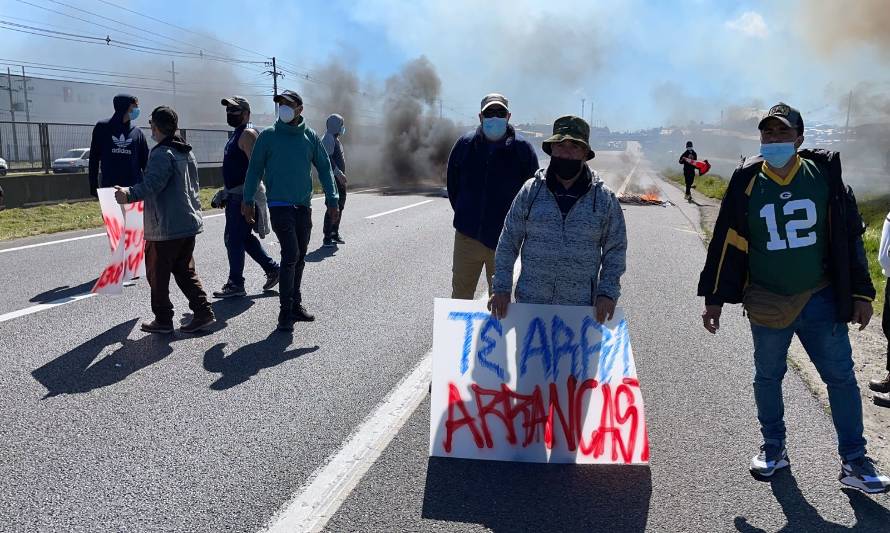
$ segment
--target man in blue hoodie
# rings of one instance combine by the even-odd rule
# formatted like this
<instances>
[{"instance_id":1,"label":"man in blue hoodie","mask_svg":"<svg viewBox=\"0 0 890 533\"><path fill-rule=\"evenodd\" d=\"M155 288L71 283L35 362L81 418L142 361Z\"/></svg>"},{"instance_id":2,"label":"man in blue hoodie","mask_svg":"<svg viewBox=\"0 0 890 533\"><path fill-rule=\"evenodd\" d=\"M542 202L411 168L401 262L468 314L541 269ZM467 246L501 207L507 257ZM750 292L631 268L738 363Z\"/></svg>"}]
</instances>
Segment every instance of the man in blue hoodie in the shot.
<instances>
[{"instance_id":1,"label":"man in blue hoodie","mask_svg":"<svg viewBox=\"0 0 890 533\"><path fill-rule=\"evenodd\" d=\"M322 139L322 144L330 159L331 167L335 178L339 199L340 218L335 222L326 214L323 229L324 237L323 246L330 247L345 243L339 233L339 227L346 200L346 187L347 183L345 157L340 137L345 134L346 129L343 117L337 114L331 114L326 121L326 132Z\"/></svg>"},{"instance_id":2,"label":"man in blue hoodie","mask_svg":"<svg viewBox=\"0 0 890 533\"><path fill-rule=\"evenodd\" d=\"M97 196L96 188L117 186L126 187L132 186L142 181L149 154L148 146L142 131L132 123L139 117L139 106L137 97L125 94L114 96L113 102L115 113L110 119L97 122L92 133L89 166L89 178L91 194ZM99 178L101 169L101 184Z\"/></svg>"},{"instance_id":3,"label":"man in blue hoodie","mask_svg":"<svg viewBox=\"0 0 890 533\"><path fill-rule=\"evenodd\" d=\"M480 125L477 129L462 136L453 147L447 164L447 180L448 196L454 211L455 242L453 256L452 299L472 299L484 265L490 292L494 273L495 252L507 213L516 195L526 181L533 177L539 166L536 153L531 143L520 137L509 123L508 101L503 95L491 93L481 101Z\"/></svg>"}]
</instances>

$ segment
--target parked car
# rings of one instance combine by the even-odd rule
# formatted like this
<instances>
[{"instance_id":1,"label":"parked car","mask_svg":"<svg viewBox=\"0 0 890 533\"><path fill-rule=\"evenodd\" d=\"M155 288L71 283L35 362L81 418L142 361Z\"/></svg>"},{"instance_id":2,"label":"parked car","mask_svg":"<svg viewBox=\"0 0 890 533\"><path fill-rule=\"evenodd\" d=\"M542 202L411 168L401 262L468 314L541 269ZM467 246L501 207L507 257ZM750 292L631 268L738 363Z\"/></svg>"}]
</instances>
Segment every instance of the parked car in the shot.
<instances>
[{"instance_id":1,"label":"parked car","mask_svg":"<svg viewBox=\"0 0 890 533\"><path fill-rule=\"evenodd\" d=\"M8 170L8 165L6 161L2 158L0 158L0 176L4 176L7 174Z\"/></svg>"},{"instance_id":2,"label":"parked car","mask_svg":"<svg viewBox=\"0 0 890 533\"><path fill-rule=\"evenodd\" d=\"M87 170L89 166L89 159L90 151L87 147L68 150L64 157L54 160L52 166L53 173L60 173L83 172Z\"/></svg>"}]
</instances>

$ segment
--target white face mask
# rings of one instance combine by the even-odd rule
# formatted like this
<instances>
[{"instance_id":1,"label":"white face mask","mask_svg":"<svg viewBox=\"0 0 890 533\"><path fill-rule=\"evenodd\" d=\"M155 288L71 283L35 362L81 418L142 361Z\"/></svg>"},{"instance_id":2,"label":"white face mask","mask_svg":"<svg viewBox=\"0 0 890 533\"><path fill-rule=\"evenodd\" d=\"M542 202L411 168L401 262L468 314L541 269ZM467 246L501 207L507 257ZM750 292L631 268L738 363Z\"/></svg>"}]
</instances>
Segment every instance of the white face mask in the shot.
<instances>
[{"instance_id":1,"label":"white face mask","mask_svg":"<svg viewBox=\"0 0 890 533\"><path fill-rule=\"evenodd\" d=\"M284 105L279 106L278 114L279 118L282 122L289 123L293 121L295 117L295 113L294 109L288 106Z\"/></svg>"}]
</instances>

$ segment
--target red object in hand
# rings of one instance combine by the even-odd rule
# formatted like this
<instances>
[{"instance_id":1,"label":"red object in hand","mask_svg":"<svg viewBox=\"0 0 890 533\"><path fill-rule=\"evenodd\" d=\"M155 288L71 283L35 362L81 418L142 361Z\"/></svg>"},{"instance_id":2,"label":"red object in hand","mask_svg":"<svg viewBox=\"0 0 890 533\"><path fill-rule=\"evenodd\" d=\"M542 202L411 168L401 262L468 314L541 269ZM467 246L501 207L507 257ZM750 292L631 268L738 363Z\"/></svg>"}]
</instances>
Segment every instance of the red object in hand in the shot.
<instances>
[{"instance_id":1,"label":"red object in hand","mask_svg":"<svg viewBox=\"0 0 890 533\"><path fill-rule=\"evenodd\" d=\"M704 175L710 170L711 166L707 159L702 161L692 161L691 164L699 170L699 176Z\"/></svg>"}]
</instances>

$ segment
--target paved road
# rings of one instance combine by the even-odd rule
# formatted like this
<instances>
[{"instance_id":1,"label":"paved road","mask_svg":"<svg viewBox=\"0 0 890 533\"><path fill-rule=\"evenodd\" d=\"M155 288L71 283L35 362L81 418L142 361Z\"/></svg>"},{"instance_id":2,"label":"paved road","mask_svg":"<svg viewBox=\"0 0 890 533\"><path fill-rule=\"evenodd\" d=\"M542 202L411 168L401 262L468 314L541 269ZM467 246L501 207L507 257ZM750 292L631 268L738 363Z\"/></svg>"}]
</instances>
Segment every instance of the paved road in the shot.
<instances>
[{"instance_id":1,"label":"paved road","mask_svg":"<svg viewBox=\"0 0 890 533\"><path fill-rule=\"evenodd\" d=\"M259 531L288 502L430 349L432 298L450 293L450 208L444 199L413 194L391 195L352 195L342 230L349 242L331 257L314 250L305 278L306 302L320 319L286 337L273 333L277 299L259 296L215 306L226 326L204 337L151 338L138 331L137 320L150 314L146 283L126 290L129 298L95 297L0 323L0 494L0 531ZM704 334L693 289L705 250L689 218L676 208L628 207L625 211L631 245L623 297L647 409L652 455L651 467L554 466L428 459L428 400L424 400L326 525L329 531L793 531L881 531L890 523L890 499L840 491L830 420L796 375L788 375L786 390L792 471L765 485L747 475L747 462L759 445L751 388L750 336L740 310L727 311L719 337ZM0 254L1 315L53 298L94 278L108 252L103 239L96 238ZM209 289L221 285L226 277L221 218L209 219L197 251L199 273ZM631 147L630 154L600 153L594 163L617 189L635 164L640 186L657 185L650 168ZM431 203L372 219L366 217L427 200ZM261 283L258 268L252 266L248 277L256 290ZM677 201L677 190L663 187Z\"/></svg>"}]
</instances>

